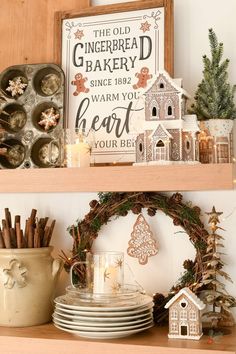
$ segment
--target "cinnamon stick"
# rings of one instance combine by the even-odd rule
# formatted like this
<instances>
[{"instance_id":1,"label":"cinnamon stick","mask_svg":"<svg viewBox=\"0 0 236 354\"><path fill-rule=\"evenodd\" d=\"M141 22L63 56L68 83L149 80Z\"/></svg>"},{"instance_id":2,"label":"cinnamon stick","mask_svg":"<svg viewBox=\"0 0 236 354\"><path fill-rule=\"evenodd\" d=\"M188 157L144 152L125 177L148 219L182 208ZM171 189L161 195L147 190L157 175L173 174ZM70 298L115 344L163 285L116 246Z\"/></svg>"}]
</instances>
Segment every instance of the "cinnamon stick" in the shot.
<instances>
[{"instance_id":1,"label":"cinnamon stick","mask_svg":"<svg viewBox=\"0 0 236 354\"><path fill-rule=\"evenodd\" d=\"M28 245L28 238L29 226L29 222L27 219L25 222L25 228L23 237L25 246L27 249Z\"/></svg>"},{"instance_id":2,"label":"cinnamon stick","mask_svg":"<svg viewBox=\"0 0 236 354\"><path fill-rule=\"evenodd\" d=\"M32 225L34 225L35 221L36 213L37 215L37 210L36 209L32 209L31 213L30 218L32 222Z\"/></svg>"},{"instance_id":3,"label":"cinnamon stick","mask_svg":"<svg viewBox=\"0 0 236 354\"><path fill-rule=\"evenodd\" d=\"M5 247L9 249L10 247L11 249L11 244L10 231L9 227L7 227L6 219L5 221L3 218L2 222L3 228L3 237L5 245Z\"/></svg>"},{"instance_id":4,"label":"cinnamon stick","mask_svg":"<svg viewBox=\"0 0 236 354\"><path fill-rule=\"evenodd\" d=\"M43 220L42 223L42 227L44 230L46 226L49 219L49 217L44 217L46 218L42 219Z\"/></svg>"},{"instance_id":5,"label":"cinnamon stick","mask_svg":"<svg viewBox=\"0 0 236 354\"><path fill-rule=\"evenodd\" d=\"M47 238L47 248L49 246L51 239L53 231L55 226L56 220L53 220L50 227L49 232L49 234Z\"/></svg>"},{"instance_id":6,"label":"cinnamon stick","mask_svg":"<svg viewBox=\"0 0 236 354\"><path fill-rule=\"evenodd\" d=\"M12 227L11 220L11 213L10 213L8 208L3 209L5 210L5 216L7 228L11 229L10 228Z\"/></svg>"},{"instance_id":7,"label":"cinnamon stick","mask_svg":"<svg viewBox=\"0 0 236 354\"><path fill-rule=\"evenodd\" d=\"M36 248L40 247L40 238L39 229L38 224L34 230L34 248Z\"/></svg>"},{"instance_id":8,"label":"cinnamon stick","mask_svg":"<svg viewBox=\"0 0 236 354\"><path fill-rule=\"evenodd\" d=\"M32 223L31 217L28 221L28 246L29 248L33 248L34 246L34 233Z\"/></svg>"},{"instance_id":9,"label":"cinnamon stick","mask_svg":"<svg viewBox=\"0 0 236 354\"><path fill-rule=\"evenodd\" d=\"M49 237L50 227L48 226L46 226L44 232L44 236L42 245L43 247L47 247L48 246L50 241L49 242Z\"/></svg>"},{"instance_id":10,"label":"cinnamon stick","mask_svg":"<svg viewBox=\"0 0 236 354\"><path fill-rule=\"evenodd\" d=\"M17 246L17 243L16 232L14 228L11 228L10 231L11 247L14 248L18 247Z\"/></svg>"},{"instance_id":11,"label":"cinnamon stick","mask_svg":"<svg viewBox=\"0 0 236 354\"><path fill-rule=\"evenodd\" d=\"M20 226L19 222L17 222L16 225L16 230L17 244L17 248L21 248L22 242L22 238Z\"/></svg>"},{"instance_id":12,"label":"cinnamon stick","mask_svg":"<svg viewBox=\"0 0 236 354\"><path fill-rule=\"evenodd\" d=\"M20 233L21 237L20 235L21 239L21 248L27 248L27 246L24 239L23 235L23 231L24 230L20 229Z\"/></svg>"},{"instance_id":13,"label":"cinnamon stick","mask_svg":"<svg viewBox=\"0 0 236 354\"><path fill-rule=\"evenodd\" d=\"M2 233L1 229L0 231L0 248L5 248L5 245Z\"/></svg>"}]
</instances>

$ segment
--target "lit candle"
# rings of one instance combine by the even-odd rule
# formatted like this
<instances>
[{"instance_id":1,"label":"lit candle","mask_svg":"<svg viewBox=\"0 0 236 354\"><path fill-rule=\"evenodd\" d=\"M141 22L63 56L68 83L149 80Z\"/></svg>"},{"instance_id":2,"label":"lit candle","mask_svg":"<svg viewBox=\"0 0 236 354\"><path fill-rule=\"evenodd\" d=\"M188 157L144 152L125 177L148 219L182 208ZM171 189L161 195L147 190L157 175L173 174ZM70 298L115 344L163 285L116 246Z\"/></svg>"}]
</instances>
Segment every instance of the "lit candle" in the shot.
<instances>
[{"instance_id":1,"label":"lit candle","mask_svg":"<svg viewBox=\"0 0 236 354\"><path fill-rule=\"evenodd\" d=\"M120 288L122 284L122 275L120 271L117 267L102 267L98 266L94 266L93 277L93 292L96 293L116 293L120 291Z\"/></svg>"},{"instance_id":2,"label":"lit candle","mask_svg":"<svg viewBox=\"0 0 236 354\"><path fill-rule=\"evenodd\" d=\"M76 141L76 143L74 144L67 144L66 147L66 153L67 167L89 167L90 165L90 147L88 143L84 142Z\"/></svg>"},{"instance_id":3,"label":"lit candle","mask_svg":"<svg viewBox=\"0 0 236 354\"><path fill-rule=\"evenodd\" d=\"M89 278L88 276L90 288L92 289L93 293L98 293L107 294L120 292L123 284L124 277L123 270L123 254L115 252L100 252L93 254L87 253L86 259L89 265L90 264L91 275Z\"/></svg>"}]
</instances>

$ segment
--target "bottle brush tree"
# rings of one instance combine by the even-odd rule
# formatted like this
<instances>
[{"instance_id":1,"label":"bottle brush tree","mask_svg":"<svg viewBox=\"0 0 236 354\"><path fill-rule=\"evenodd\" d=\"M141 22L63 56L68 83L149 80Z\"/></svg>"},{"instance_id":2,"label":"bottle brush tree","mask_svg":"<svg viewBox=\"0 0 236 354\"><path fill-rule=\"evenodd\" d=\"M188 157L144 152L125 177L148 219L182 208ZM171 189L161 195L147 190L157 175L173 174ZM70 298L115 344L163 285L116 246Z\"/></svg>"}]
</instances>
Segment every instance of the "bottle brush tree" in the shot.
<instances>
[{"instance_id":1,"label":"bottle brush tree","mask_svg":"<svg viewBox=\"0 0 236 354\"><path fill-rule=\"evenodd\" d=\"M213 29L209 29L209 34L208 32L211 53L211 57L203 56L203 63L204 67L203 74L203 78L197 89L194 99L195 101L191 108L191 113L196 114L199 120L216 119L236 119L236 109L234 101L234 96L236 89L236 85L231 86L228 80L228 74L227 70L229 65L229 59L222 60L223 54L223 43L219 43L216 35Z\"/></svg>"}]
</instances>

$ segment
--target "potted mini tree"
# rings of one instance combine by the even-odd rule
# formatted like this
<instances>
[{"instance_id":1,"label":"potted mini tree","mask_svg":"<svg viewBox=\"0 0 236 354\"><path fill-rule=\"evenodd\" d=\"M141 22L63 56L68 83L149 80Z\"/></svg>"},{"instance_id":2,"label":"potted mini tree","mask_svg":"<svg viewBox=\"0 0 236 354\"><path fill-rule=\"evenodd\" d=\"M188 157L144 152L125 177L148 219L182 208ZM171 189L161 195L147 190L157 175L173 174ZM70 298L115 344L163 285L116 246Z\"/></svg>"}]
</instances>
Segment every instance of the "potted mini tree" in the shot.
<instances>
[{"instance_id":1,"label":"potted mini tree","mask_svg":"<svg viewBox=\"0 0 236 354\"><path fill-rule=\"evenodd\" d=\"M202 131L199 137L200 147L200 162L231 162L232 156L232 137L233 121L236 117L236 109L234 101L234 96L236 89L236 85L231 86L228 80L228 74L227 70L229 65L229 59L222 60L223 54L223 43L219 43L216 35L212 28L208 31L211 53L211 57L203 56L203 63L204 67L203 74L203 78L197 89L195 96L195 101L191 108L191 113L195 113L201 122L200 124ZM207 127L209 135L205 135Z\"/></svg>"}]
</instances>

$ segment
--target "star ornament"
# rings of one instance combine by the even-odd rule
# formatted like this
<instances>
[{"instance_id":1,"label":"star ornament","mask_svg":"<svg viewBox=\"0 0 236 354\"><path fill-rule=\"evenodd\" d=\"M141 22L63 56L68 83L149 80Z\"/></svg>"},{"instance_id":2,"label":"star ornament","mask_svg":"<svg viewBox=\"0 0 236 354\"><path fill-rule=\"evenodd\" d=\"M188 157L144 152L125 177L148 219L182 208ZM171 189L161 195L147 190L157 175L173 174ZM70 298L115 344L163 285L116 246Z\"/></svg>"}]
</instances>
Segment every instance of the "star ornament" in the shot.
<instances>
[{"instance_id":1,"label":"star ornament","mask_svg":"<svg viewBox=\"0 0 236 354\"><path fill-rule=\"evenodd\" d=\"M217 212L214 206L213 207L211 212L207 212L204 214L209 215L209 219L208 223L211 223L216 224L220 222L219 220L219 216L223 214L223 212Z\"/></svg>"},{"instance_id":2,"label":"star ornament","mask_svg":"<svg viewBox=\"0 0 236 354\"><path fill-rule=\"evenodd\" d=\"M105 283L106 281L106 279L110 279L110 274L106 268L103 275L104 281Z\"/></svg>"},{"instance_id":3,"label":"star ornament","mask_svg":"<svg viewBox=\"0 0 236 354\"><path fill-rule=\"evenodd\" d=\"M115 261L116 267L121 268L122 268L123 264L123 260L120 258Z\"/></svg>"},{"instance_id":4,"label":"star ornament","mask_svg":"<svg viewBox=\"0 0 236 354\"><path fill-rule=\"evenodd\" d=\"M141 23L140 31L141 30L142 30L144 34L146 31L150 31L150 27L151 25L152 24L148 23L148 21L143 22L145 23Z\"/></svg>"},{"instance_id":5,"label":"star ornament","mask_svg":"<svg viewBox=\"0 0 236 354\"><path fill-rule=\"evenodd\" d=\"M51 127L55 127L58 123L58 120L60 117L59 113L56 112L55 108L52 107L45 110L45 111L41 113L41 117L39 122L38 123L39 125L44 126L44 130L48 131Z\"/></svg>"},{"instance_id":6,"label":"star ornament","mask_svg":"<svg viewBox=\"0 0 236 354\"><path fill-rule=\"evenodd\" d=\"M75 35L75 39L77 39L81 40L84 35L83 30L78 29L74 34Z\"/></svg>"}]
</instances>

